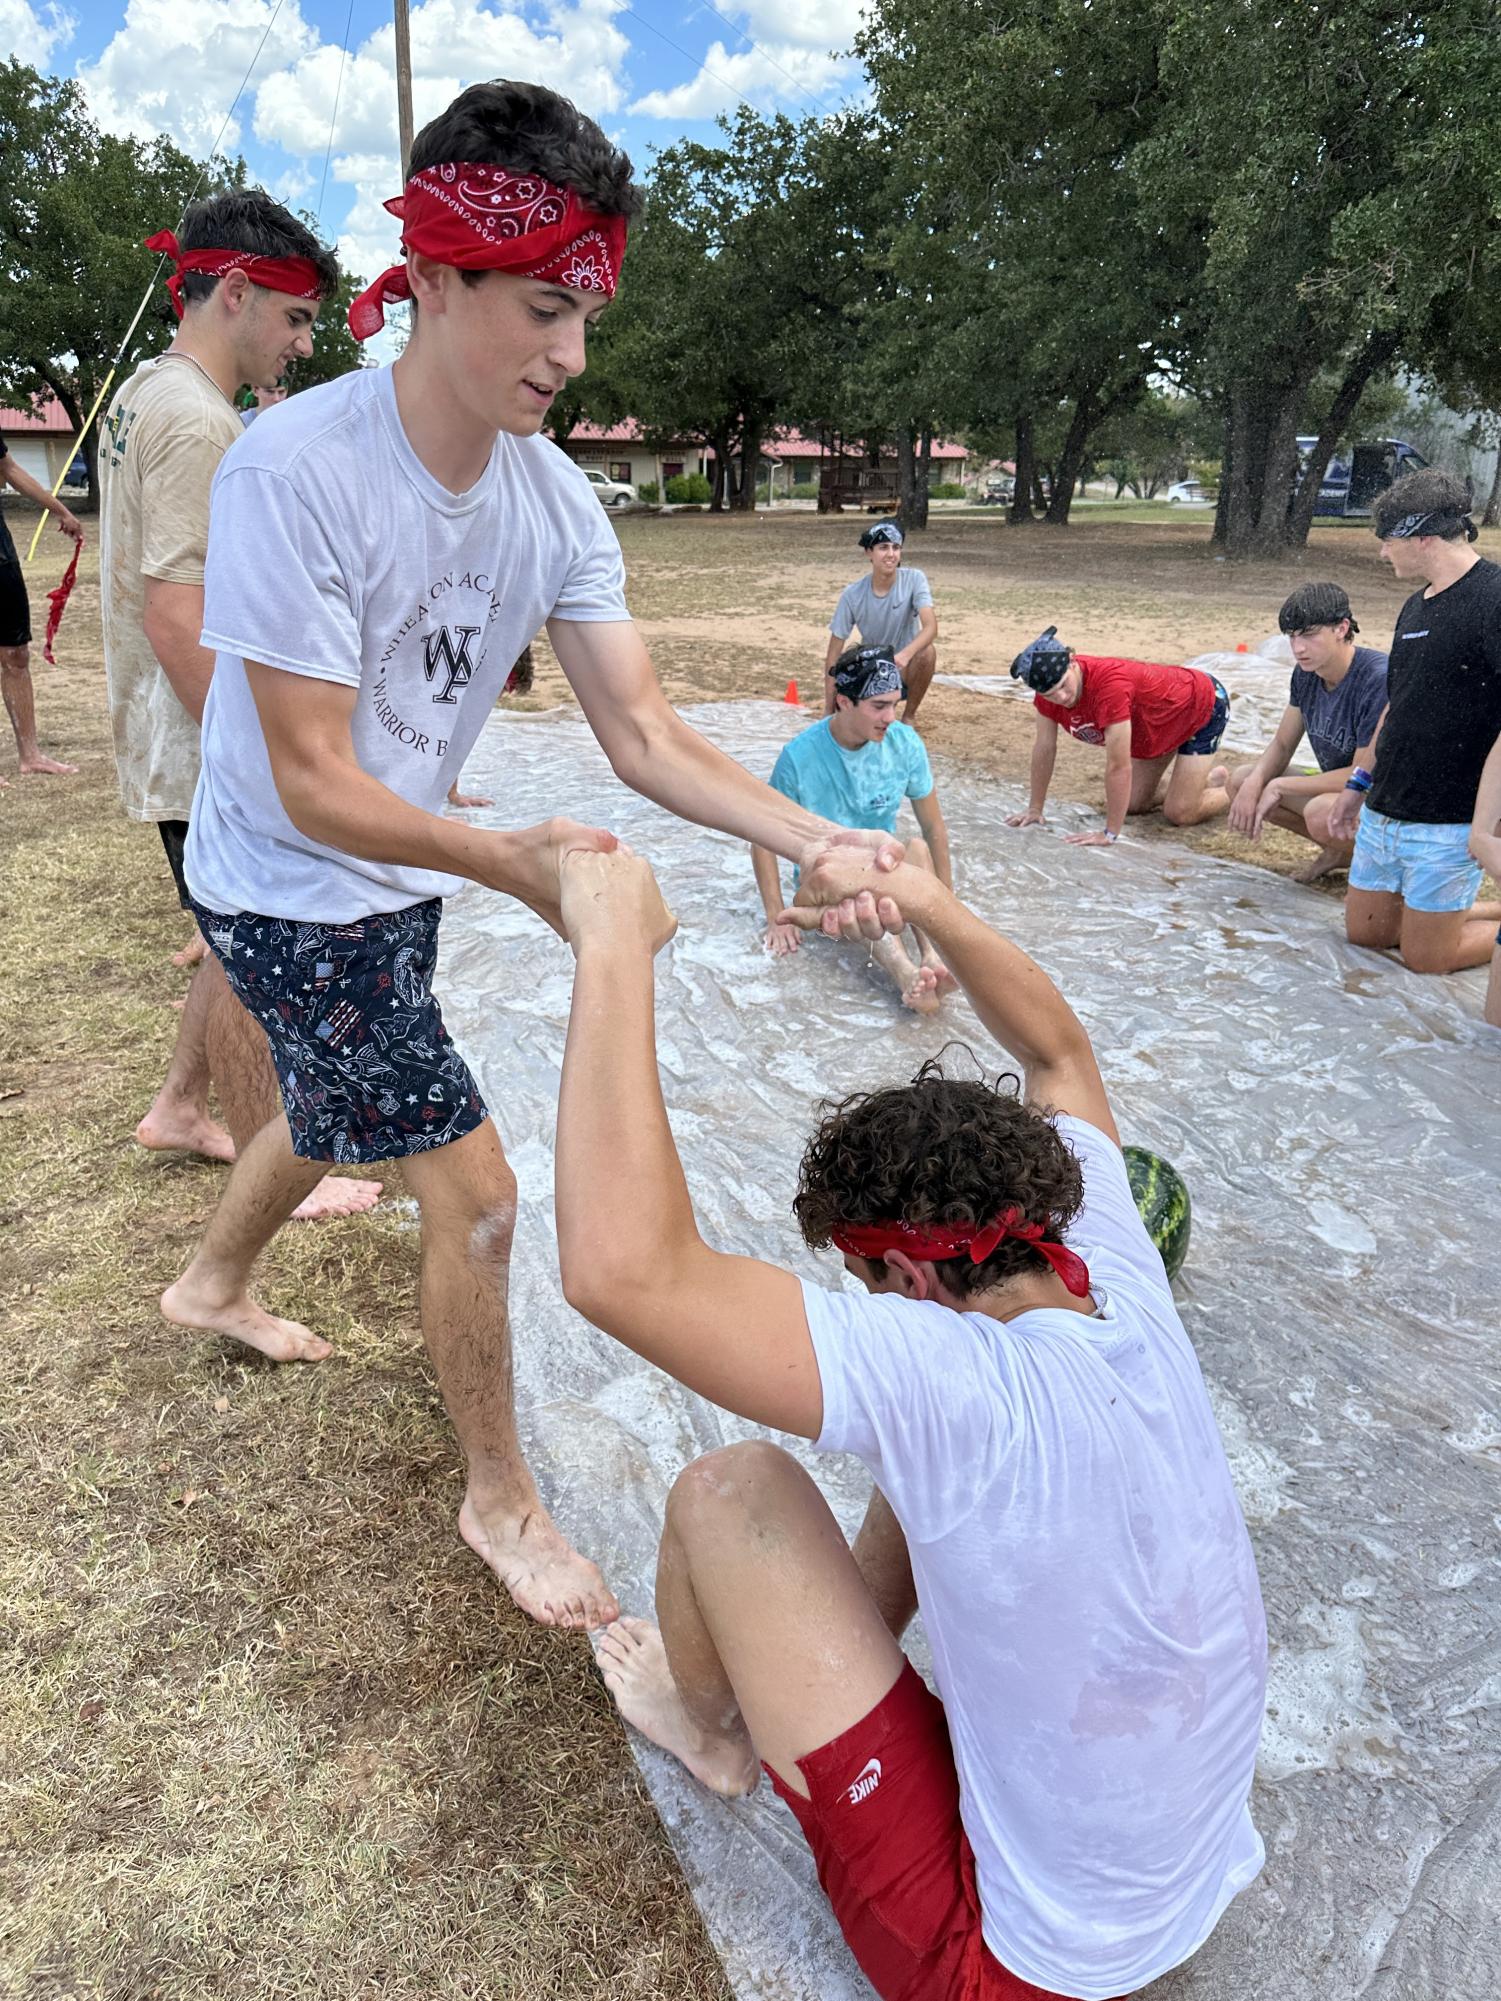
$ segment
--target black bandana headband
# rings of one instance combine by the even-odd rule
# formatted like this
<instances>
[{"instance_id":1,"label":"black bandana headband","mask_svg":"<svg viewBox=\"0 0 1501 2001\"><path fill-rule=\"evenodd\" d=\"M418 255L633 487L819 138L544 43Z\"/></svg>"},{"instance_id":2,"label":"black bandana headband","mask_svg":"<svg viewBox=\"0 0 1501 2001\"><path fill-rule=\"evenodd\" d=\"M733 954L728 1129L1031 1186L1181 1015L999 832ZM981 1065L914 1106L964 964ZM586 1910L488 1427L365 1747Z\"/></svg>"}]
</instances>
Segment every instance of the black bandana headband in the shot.
<instances>
[{"instance_id":1,"label":"black bandana headband","mask_svg":"<svg viewBox=\"0 0 1501 2001\"><path fill-rule=\"evenodd\" d=\"M1420 536L1440 536L1446 539L1452 539L1456 530L1463 529L1468 543L1478 540L1478 531L1469 514L1448 510L1432 510L1427 512L1408 514L1386 530L1380 539L1410 539Z\"/></svg>"},{"instance_id":2,"label":"black bandana headband","mask_svg":"<svg viewBox=\"0 0 1501 2001\"><path fill-rule=\"evenodd\" d=\"M837 693L856 703L893 693L905 693L901 671L889 652L882 648L860 648L836 662L832 672Z\"/></svg>"}]
</instances>

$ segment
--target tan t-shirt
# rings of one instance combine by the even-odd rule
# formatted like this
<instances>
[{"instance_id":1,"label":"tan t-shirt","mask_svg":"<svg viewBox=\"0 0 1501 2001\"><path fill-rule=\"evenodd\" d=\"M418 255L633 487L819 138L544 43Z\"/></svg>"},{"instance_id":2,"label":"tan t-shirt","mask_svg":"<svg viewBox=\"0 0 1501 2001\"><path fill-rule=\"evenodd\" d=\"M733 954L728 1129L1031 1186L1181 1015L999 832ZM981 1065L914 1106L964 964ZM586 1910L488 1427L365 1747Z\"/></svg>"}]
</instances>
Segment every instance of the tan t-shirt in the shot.
<instances>
[{"instance_id":1,"label":"tan t-shirt","mask_svg":"<svg viewBox=\"0 0 1501 2001\"><path fill-rule=\"evenodd\" d=\"M147 640L144 629L145 579L201 586L204 577L211 483L226 450L244 433L234 407L197 363L184 356L160 356L143 363L112 399L101 432L101 568L103 636L119 783L126 813L136 821L187 820L199 771L199 725L180 703Z\"/></svg>"}]
</instances>

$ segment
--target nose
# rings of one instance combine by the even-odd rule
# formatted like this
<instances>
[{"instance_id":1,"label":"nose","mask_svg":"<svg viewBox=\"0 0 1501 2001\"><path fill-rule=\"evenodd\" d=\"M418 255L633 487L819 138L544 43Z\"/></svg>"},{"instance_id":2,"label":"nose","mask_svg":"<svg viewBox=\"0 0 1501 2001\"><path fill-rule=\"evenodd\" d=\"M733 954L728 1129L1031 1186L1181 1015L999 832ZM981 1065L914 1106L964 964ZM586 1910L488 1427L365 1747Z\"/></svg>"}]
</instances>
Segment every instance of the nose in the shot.
<instances>
[{"instance_id":1,"label":"nose","mask_svg":"<svg viewBox=\"0 0 1501 2001\"><path fill-rule=\"evenodd\" d=\"M293 351L303 359L311 358L314 350L314 341L312 328L305 328L299 332L293 344Z\"/></svg>"},{"instance_id":2,"label":"nose","mask_svg":"<svg viewBox=\"0 0 1501 2001\"><path fill-rule=\"evenodd\" d=\"M582 314L569 316L556 327L554 339L549 348L549 361L570 377L582 374L586 367L586 324Z\"/></svg>"}]
</instances>

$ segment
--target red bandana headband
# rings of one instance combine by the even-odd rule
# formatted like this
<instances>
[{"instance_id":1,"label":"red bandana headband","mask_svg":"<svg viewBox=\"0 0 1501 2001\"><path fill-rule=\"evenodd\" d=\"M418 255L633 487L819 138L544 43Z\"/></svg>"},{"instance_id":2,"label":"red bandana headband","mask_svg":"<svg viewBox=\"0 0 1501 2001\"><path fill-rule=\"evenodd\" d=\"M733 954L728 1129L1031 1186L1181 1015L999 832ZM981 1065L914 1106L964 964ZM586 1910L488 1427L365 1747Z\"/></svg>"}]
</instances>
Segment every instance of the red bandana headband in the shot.
<instances>
[{"instance_id":1,"label":"red bandana headband","mask_svg":"<svg viewBox=\"0 0 1501 2001\"><path fill-rule=\"evenodd\" d=\"M163 230L144 240L147 249L172 258L177 267L166 283L177 319L183 318L182 278L185 273L198 272L218 277L241 268L256 285L315 303L323 297L323 286L317 267L308 259L296 256L269 258L242 251L220 248L181 252L174 231Z\"/></svg>"},{"instance_id":2,"label":"red bandana headband","mask_svg":"<svg viewBox=\"0 0 1501 2001\"><path fill-rule=\"evenodd\" d=\"M408 179L403 195L383 204L402 223L401 246L463 270L494 269L612 298L616 290L627 237L626 218L593 211L571 190L541 177L476 162L427 167ZM381 274L351 305L347 320L357 342L368 339L383 327L385 305L411 298L405 264L396 264Z\"/></svg>"},{"instance_id":3,"label":"red bandana headband","mask_svg":"<svg viewBox=\"0 0 1501 2001\"><path fill-rule=\"evenodd\" d=\"M1073 1296L1086 1297L1090 1284L1088 1269L1083 1259L1061 1243L1045 1239L1042 1224L1024 1222L1018 1210L1010 1207L988 1226L912 1224L897 1220L863 1225L845 1224L831 1232L833 1245L845 1254L875 1260L894 1248L911 1257L941 1262L968 1253L970 1264L980 1265L1008 1238L1026 1241L1042 1255Z\"/></svg>"}]
</instances>

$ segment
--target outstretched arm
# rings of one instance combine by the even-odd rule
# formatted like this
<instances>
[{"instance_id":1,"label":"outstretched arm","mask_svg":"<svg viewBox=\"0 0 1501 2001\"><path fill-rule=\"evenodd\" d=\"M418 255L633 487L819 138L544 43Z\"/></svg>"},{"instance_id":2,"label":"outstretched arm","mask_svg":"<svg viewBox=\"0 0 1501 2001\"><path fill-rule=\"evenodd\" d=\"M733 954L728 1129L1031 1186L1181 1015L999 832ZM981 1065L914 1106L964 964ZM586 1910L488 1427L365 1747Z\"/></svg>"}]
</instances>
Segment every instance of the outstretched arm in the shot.
<instances>
[{"instance_id":1,"label":"outstretched arm","mask_svg":"<svg viewBox=\"0 0 1501 2001\"><path fill-rule=\"evenodd\" d=\"M894 862L900 857L901 843L873 831L840 829L777 793L689 727L665 699L636 627L628 622L594 623L554 620L548 626L549 637L595 735L621 781L683 819L731 833L793 861L806 863L819 845L833 840L865 848Z\"/></svg>"},{"instance_id":2,"label":"outstretched arm","mask_svg":"<svg viewBox=\"0 0 1501 2001\"><path fill-rule=\"evenodd\" d=\"M0 459L0 491L7 482L20 494L53 516L60 531L77 540L82 534L82 526L66 505L15 463L13 454L6 452Z\"/></svg>"},{"instance_id":3,"label":"outstretched arm","mask_svg":"<svg viewBox=\"0 0 1501 2001\"><path fill-rule=\"evenodd\" d=\"M804 874L795 909L783 915L807 929L820 928L835 936L874 938L909 921L927 934L965 992L985 1028L1022 1064L1027 1102L1080 1117L1119 1142L1114 1120L1088 1035L1049 976L1017 946L982 921L932 875L908 865L881 877L833 854Z\"/></svg>"},{"instance_id":4,"label":"outstretched arm","mask_svg":"<svg viewBox=\"0 0 1501 2001\"><path fill-rule=\"evenodd\" d=\"M664 1105L656 1064L652 957L676 927L645 860L623 851L610 855L570 855L562 868L563 923L578 960L560 1092L556 1165L556 1219L563 1293L593 1323L709 1400L754 1421L811 1438L822 1428L822 1391L799 1284L793 1274L758 1261L713 1251L701 1238Z\"/></svg>"},{"instance_id":5,"label":"outstretched arm","mask_svg":"<svg viewBox=\"0 0 1501 2001\"><path fill-rule=\"evenodd\" d=\"M1030 763L1029 802L1024 812L1007 817L1006 825L1016 827L1044 823L1044 809L1056 759L1058 724L1038 712Z\"/></svg>"}]
</instances>

